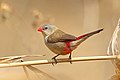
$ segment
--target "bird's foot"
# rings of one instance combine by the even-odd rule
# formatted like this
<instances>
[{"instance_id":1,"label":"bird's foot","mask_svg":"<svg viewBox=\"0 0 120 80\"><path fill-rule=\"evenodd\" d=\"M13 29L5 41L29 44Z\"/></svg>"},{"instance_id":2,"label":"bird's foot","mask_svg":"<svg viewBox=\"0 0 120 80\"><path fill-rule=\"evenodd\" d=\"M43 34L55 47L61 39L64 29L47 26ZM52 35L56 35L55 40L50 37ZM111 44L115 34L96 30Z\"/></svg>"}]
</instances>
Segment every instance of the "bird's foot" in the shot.
<instances>
[{"instance_id":1,"label":"bird's foot","mask_svg":"<svg viewBox=\"0 0 120 80\"><path fill-rule=\"evenodd\" d=\"M71 54L69 57L70 60L70 64L72 64L71 58Z\"/></svg>"},{"instance_id":2,"label":"bird's foot","mask_svg":"<svg viewBox=\"0 0 120 80\"><path fill-rule=\"evenodd\" d=\"M51 59L55 61L52 63L53 66L57 64L57 61L55 57L54 57Z\"/></svg>"},{"instance_id":3,"label":"bird's foot","mask_svg":"<svg viewBox=\"0 0 120 80\"><path fill-rule=\"evenodd\" d=\"M72 61L70 61L70 64L72 64ZM69 58L70 60L72 59L70 58Z\"/></svg>"},{"instance_id":4,"label":"bird's foot","mask_svg":"<svg viewBox=\"0 0 120 80\"><path fill-rule=\"evenodd\" d=\"M57 64L56 56L57 57L61 54L58 54L51 59L55 61L51 64L54 66L54 64Z\"/></svg>"}]
</instances>

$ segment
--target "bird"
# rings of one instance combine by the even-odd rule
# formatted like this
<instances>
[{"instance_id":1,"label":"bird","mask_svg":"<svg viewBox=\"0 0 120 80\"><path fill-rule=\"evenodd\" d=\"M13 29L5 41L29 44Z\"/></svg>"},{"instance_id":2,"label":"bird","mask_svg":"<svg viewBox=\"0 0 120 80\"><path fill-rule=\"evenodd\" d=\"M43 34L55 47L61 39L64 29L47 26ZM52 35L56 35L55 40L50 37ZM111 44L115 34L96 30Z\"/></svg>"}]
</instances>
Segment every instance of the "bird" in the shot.
<instances>
[{"instance_id":1,"label":"bird","mask_svg":"<svg viewBox=\"0 0 120 80\"><path fill-rule=\"evenodd\" d=\"M53 63L57 64L57 60L56 58L60 55L68 55L69 53L69 57L70 61L71 59L72 51L74 50L83 42L88 38L91 36L100 32L103 31L103 28L97 30L81 35L77 37L73 35L67 33L59 29L56 25L47 23L45 24L40 25L40 27L38 27L37 31L42 33L42 34L44 38L45 45L54 53L57 54L53 57L52 58L55 62ZM70 62L72 64L71 60Z\"/></svg>"}]
</instances>

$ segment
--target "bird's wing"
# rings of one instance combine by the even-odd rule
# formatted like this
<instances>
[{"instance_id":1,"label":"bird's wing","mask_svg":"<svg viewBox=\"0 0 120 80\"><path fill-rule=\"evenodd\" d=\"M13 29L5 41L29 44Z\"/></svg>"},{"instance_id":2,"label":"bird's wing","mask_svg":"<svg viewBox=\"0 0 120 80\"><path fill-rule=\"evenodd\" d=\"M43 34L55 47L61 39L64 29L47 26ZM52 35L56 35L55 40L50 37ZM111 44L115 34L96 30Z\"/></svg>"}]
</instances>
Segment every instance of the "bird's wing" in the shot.
<instances>
[{"instance_id":1,"label":"bird's wing","mask_svg":"<svg viewBox=\"0 0 120 80\"><path fill-rule=\"evenodd\" d=\"M57 30L47 38L47 41L51 43L62 42L72 41L76 40L76 37L72 35L68 34L67 34L64 32L60 30Z\"/></svg>"}]
</instances>

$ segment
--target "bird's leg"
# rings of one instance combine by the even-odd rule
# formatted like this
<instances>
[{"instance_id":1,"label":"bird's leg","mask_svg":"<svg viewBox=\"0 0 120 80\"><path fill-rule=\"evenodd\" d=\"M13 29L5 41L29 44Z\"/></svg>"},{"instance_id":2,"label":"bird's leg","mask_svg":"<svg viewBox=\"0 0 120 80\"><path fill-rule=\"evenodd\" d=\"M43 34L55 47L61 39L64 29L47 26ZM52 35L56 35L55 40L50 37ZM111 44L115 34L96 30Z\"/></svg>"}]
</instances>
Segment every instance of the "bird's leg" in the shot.
<instances>
[{"instance_id":1,"label":"bird's leg","mask_svg":"<svg viewBox=\"0 0 120 80\"><path fill-rule=\"evenodd\" d=\"M71 54L70 52L69 59L71 60ZM72 62L70 60L70 64L72 64Z\"/></svg>"},{"instance_id":2,"label":"bird's leg","mask_svg":"<svg viewBox=\"0 0 120 80\"><path fill-rule=\"evenodd\" d=\"M56 57L57 57L61 54L58 54L52 58L55 62L56 65L57 63ZM54 65L53 62L52 65Z\"/></svg>"}]
</instances>

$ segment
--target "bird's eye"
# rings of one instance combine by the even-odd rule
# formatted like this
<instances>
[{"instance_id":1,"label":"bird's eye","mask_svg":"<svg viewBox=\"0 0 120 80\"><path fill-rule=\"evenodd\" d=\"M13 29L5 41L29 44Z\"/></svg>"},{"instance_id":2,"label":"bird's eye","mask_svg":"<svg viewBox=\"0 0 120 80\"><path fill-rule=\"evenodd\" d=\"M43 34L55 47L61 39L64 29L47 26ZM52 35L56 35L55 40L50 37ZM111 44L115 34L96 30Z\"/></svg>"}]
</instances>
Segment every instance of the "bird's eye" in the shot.
<instances>
[{"instance_id":1,"label":"bird's eye","mask_svg":"<svg viewBox=\"0 0 120 80\"><path fill-rule=\"evenodd\" d=\"M45 29L48 29L48 27L45 27Z\"/></svg>"}]
</instances>

